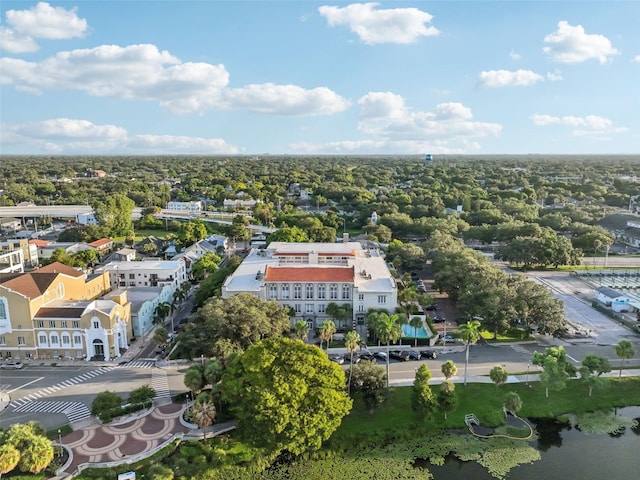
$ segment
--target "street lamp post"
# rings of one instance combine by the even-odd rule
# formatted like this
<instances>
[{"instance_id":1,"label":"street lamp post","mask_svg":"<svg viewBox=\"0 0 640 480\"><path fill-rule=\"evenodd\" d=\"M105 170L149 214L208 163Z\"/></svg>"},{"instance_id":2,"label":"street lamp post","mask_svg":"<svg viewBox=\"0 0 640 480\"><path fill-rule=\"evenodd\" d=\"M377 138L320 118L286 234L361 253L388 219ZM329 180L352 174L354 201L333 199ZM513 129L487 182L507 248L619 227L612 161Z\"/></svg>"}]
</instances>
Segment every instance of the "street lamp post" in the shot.
<instances>
[{"instance_id":1,"label":"street lamp post","mask_svg":"<svg viewBox=\"0 0 640 480\"><path fill-rule=\"evenodd\" d=\"M529 385L529 373L530 365L528 362L527 367L527 372L526 381L526 385Z\"/></svg>"},{"instance_id":2,"label":"street lamp post","mask_svg":"<svg viewBox=\"0 0 640 480\"><path fill-rule=\"evenodd\" d=\"M61 429L58 429L57 431L58 435L59 445L59 456L61 457L63 452L62 447L61 433Z\"/></svg>"}]
</instances>

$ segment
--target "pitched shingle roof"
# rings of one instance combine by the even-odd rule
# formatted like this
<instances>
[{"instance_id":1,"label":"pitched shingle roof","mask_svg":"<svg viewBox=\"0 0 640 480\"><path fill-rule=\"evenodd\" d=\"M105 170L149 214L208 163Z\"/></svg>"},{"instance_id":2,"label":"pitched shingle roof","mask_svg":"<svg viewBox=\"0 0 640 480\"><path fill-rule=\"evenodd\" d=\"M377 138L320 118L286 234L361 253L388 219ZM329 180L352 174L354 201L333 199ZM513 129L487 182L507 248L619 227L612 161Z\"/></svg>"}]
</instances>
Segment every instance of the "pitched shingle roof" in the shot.
<instances>
[{"instance_id":1,"label":"pitched shingle roof","mask_svg":"<svg viewBox=\"0 0 640 480\"><path fill-rule=\"evenodd\" d=\"M55 262L40 268L33 273L59 273L74 277L79 277L84 275L84 273L76 269L63 264L59 262Z\"/></svg>"},{"instance_id":2,"label":"pitched shingle roof","mask_svg":"<svg viewBox=\"0 0 640 480\"><path fill-rule=\"evenodd\" d=\"M19 293L31 299L39 297L46 292L48 288L53 282L59 273L44 273L30 272L21 274L4 274L0 275L0 284L1 286Z\"/></svg>"}]
</instances>

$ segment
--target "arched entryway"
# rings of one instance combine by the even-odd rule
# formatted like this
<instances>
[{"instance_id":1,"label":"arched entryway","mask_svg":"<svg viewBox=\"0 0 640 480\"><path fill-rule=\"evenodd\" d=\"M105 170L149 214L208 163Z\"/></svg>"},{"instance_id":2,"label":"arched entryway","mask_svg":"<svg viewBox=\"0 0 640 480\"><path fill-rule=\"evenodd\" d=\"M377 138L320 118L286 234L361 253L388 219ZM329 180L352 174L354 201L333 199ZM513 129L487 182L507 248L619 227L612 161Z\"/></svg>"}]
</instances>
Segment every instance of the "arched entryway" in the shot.
<instances>
[{"instance_id":1,"label":"arched entryway","mask_svg":"<svg viewBox=\"0 0 640 480\"><path fill-rule=\"evenodd\" d=\"M93 357L100 357L104 358L105 351L104 349L104 345L103 341L99 339L96 339L92 341L93 347Z\"/></svg>"}]
</instances>

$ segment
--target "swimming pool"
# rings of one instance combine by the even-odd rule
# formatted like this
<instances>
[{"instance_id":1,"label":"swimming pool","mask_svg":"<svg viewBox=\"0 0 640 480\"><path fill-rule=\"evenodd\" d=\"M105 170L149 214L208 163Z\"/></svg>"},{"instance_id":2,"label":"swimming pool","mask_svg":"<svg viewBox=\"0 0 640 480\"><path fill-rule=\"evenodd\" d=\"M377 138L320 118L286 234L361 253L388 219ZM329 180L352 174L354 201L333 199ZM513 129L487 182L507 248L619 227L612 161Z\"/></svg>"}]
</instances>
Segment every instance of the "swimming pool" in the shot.
<instances>
[{"instance_id":1,"label":"swimming pool","mask_svg":"<svg viewBox=\"0 0 640 480\"><path fill-rule=\"evenodd\" d=\"M415 329L411 326L407 324L402 324L402 337L413 338L422 338L420 339L430 338L430 336L426 330L422 327Z\"/></svg>"}]
</instances>

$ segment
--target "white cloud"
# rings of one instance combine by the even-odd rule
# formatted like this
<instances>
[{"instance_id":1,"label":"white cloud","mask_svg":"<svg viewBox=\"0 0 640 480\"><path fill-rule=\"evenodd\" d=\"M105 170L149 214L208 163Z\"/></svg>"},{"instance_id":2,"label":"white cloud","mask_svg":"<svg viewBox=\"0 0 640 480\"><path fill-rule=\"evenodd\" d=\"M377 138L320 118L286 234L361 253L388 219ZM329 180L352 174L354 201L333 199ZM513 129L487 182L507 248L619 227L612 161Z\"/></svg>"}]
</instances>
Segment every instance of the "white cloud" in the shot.
<instances>
[{"instance_id":1,"label":"white cloud","mask_svg":"<svg viewBox=\"0 0 640 480\"><path fill-rule=\"evenodd\" d=\"M24 144L35 150L39 148L41 152L62 153L85 153L100 152L141 154L190 153L199 154L238 153L239 149L232 145L227 145L224 139L180 136L141 134L130 137L124 128L113 125L96 125L86 120L59 118L44 121L19 124L3 124L1 130L0 143L7 146Z\"/></svg>"},{"instance_id":2,"label":"white cloud","mask_svg":"<svg viewBox=\"0 0 640 480\"><path fill-rule=\"evenodd\" d=\"M640 55L637 55L633 57L632 61L636 63L640 63Z\"/></svg>"},{"instance_id":3,"label":"white cloud","mask_svg":"<svg viewBox=\"0 0 640 480\"><path fill-rule=\"evenodd\" d=\"M435 27L427 27L433 17L428 13L415 8L376 9L380 4L371 2L372 3L355 3L345 7L321 6L318 10L320 14L327 19L329 26L340 26L345 25L349 27L351 31L358 35L361 42L371 45L387 43L406 44L414 43L421 37L438 35L440 33Z\"/></svg>"},{"instance_id":4,"label":"white cloud","mask_svg":"<svg viewBox=\"0 0 640 480\"><path fill-rule=\"evenodd\" d=\"M282 115L329 115L346 110L350 105L349 101L327 88L323 87L308 90L295 85L277 85L268 83L250 85L240 88L231 88L224 91L223 98L229 108L238 109L244 109L255 112Z\"/></svg>"},{"instance_id":5,"label":"white cloud","mask_svg":"<svg viewBox=\"0 0 640 480\"><path fill-rule=\"evenodd\" d=\"M221 154L221 153L234 154L239 153L239 149L235 146L229 145L222 139L218 138L210 138L164 135L135 135L127 146L138 151L165 153L169 152L176 153Z\"/></svg>"},{"instance_id":6,"label":"white cloud","mask_svg":"<svg viewBox=\"0 0 640 480\"><path fill-rule=\"evenodd\" d=\"M38 38L45 39L66 39L83 37L87 29L87 21L77 16L76 8L68 10L61 7L53 7L44 1L27 10L9 10L5 13L6 23L10 26L0 29L0 49L13 53L24 53L36 51L39 47L34 39Z\"/></svg>"},{"instance_id":7,"label":"white cloud","mask_svg":"<svg viewBox=\"0 0 640 480\"><path fill-rule=\"evenodd\" d=\"M515 61L519 61L521 59L521 55L512 50L511 51L509 55L511 59Z\"/></svg>"},{"instance_id":8,"label":"white cloud","mask_svg":"<svg viewBox=\"0 0 640 480\"><path fill-rule=\"evenodd\" d=\"M349 107L349 101L327 88L321 87L309 90L293 85L251 85L241 88L228 88L229 74L223 64L214 65L200 62L183 62L166 51L161 51L154 45L143 44L124 47L114 45L104 45L93 48L61 52L40 62L28 62L21 59L0 57L1 83L12 84L25 92L38 92L45 89L56 90L79 90L94 96L133 99L156 102L169 111L175 113L188 113L219 109L245 109L256 112L283 115L327 115L342 111Z\"/></svg>"},{"instance_id":9,"label":"white cloud","mask_svg":"<svg viewBox=\"0 0 640 480\"><path fill-rule=\"evenodd\" d=\"M573 26L566 21L559 21L557 30L553 33L546 35L543 42L550 44L542 49L555 61L561 63L578 63L586 61L590 59L597 59L600 64L607 63L613 55L619 55L619 51L613 47L609 39L602 35L594 34L586 34L584 29L581 25Z\"/></svg>"},{"instance_id":10,"label":"white cloud","mask_svg":"<svg viewBox=\"0 0 640 480\"><path fill-rule=\"evenodd\" d=\"M383 153L396 154L417 154L427 152L442 154L465 153L478 151L482 148L475 139L499 135L502 127L498 124L473 121L471 109L460 103L454 102L437 104L433 112L416 112L407 106L403 97L391 92L370 92L359 99L358 103L361 109L358 129L366 138L355 140L344 140L321 144L302 142L288 145L291 151L302 154L308 153L377 154Z\"/></svg>"},{"instance_id":11,"label":"white cloud","mask_svg":"<svg viewBox=\"0 0 640 480\"><path fill-rule=\"evenodd\" d=\"M618 133L622 133L629 130L625 127L614 127L612 120L604 117L593 115L589 115L584 117L570 116L554 116L543 114L535 114L530 117L535 126L540 126L559 125L574 128L572 134L575 136L595 136L608 135Z\"/></svg>"},{"instance_id":12,"label":"white cloud","mask_svg":"<svg viewBox=\"0 0 640 480\"><path fill-rule=\"evenodd\" d=\"M530 86L542 81L544 81L544 77L532 71L520 69L516 71L502 70L483 71L479 74L478 81L478 87L493 88L517 86Z\"/></svg>"},{"instance_id":13,"label":"white cloud","mask_svg":"<svg viewBox=\"0 0 640 480\"><path fill-rule=\"evenodd\" d=\"M546 78L550 81L559 81L564 80L560 71L556 69L554 72L549 72L546 74Z\"/></svg>"}]
</instances>

